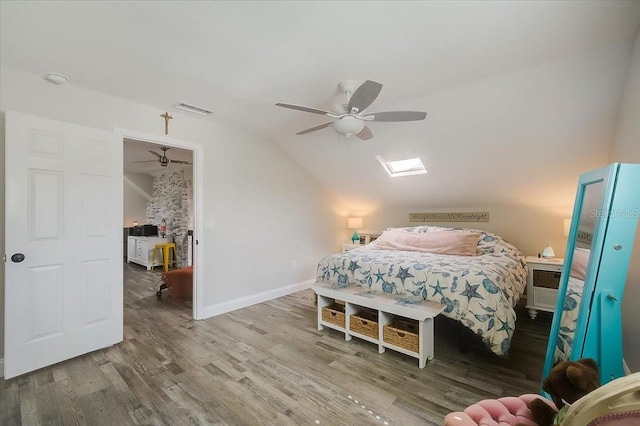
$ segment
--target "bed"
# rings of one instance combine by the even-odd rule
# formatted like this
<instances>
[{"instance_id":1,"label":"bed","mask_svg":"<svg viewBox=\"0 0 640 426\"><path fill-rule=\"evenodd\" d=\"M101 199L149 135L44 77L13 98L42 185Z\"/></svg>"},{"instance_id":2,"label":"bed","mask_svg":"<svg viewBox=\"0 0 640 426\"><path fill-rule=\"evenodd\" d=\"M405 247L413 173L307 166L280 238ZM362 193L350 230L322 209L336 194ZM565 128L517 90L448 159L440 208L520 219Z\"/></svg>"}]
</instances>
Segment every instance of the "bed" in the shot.
<instances>
[{"instance_id":1,"label":"bed","mask_svg":"<svg viewBox=\"0 0 640 426\"><path fill-rule=\"evenodd\" d=\"M566 360L570 359L570 353L573 346L574 335L576 328L580 302L584 285L584 281L580 280L573 276L569 276L567 286L568 286L564 300L560 325L558 332L558 337L556 341L556 348L554 358L556 360Z\"/></svg>"},{"instance_id":2,"label":"bed","mask_svg":"<svg viewBox=\"0 0 640 426\"><path fill-rule=\"evenodd\" d=\"M445 305L444 315L459 322L481 338L485 345L498 355L507 355L515 327L516 315L514 308L525 289L527 270L524 256L521 251L496 234L480 230L446 228L433 226L419 226L395 229L411 233L468 232L480 234L474 256L468 256L399 250L381 249L382 238L362 247L326 257L318 263L316 284L334 287L358 285L369 291L376 291L397 294L409 303L413 300L433 300Z\"/></svg>"},{"instance_id":3,"label":"bed","mask_svg":"<svg viewBox=\"0 0 640 426\"><path fill-rule=\"evenodd\" d=\"M554 357L554 361L569 360L575 334L585 280L586 272L590 255L590 249L585 248L575 247L563 304Z\"/></svg>"}]
</instances>

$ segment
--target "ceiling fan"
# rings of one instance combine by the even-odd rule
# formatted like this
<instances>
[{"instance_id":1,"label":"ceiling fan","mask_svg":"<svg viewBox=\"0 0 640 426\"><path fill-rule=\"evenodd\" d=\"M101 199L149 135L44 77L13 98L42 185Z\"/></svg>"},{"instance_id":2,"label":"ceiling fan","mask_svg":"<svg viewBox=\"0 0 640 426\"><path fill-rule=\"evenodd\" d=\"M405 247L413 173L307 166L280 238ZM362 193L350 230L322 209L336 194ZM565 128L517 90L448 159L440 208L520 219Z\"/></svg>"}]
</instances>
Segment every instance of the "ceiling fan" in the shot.
<instances>
[{"instance_id":1,"label":"ceiling fan","mask_svg":"<svg viewBox=\"0 0 640 426\"><path fill-rule=\"evenodd\" d=\"M316 131L330 126L338 133L347 137L355 136L362 140L367 140L373 137L371 130L364 124L369 121L388 122L399 122L424 120L427 114L426 112L408 111L393 111L373 113L364 112L377 98L382 88L382 84L373 81L367 80L354 91L354 83L350 81L344 81L339 84L340 89L344 92L347 98L347 104L337 105L330 111L296 105L281 103L276 103L276 106L327 116L336 120L301 131L296 134L301 135Z\"/></svg>"},{"instance_id":2,"label":"ceiling fan","mask_svg":"<svg viewBox=\"0 0 640 426\"><path fill-rule=\"evenodd\" d=\"M134 162L137 163L155 162L155 161L159 162L162 167L166 167L170 164L183 164L192 165L192 163L187 161L179 160L172 160L167 157L166 152L170 149L167 147L163 147L159 148L163 151L162 155L152 150L147 151L157 157L157 158L153 160L139 161Z\"/></svg>"}]
</instances>

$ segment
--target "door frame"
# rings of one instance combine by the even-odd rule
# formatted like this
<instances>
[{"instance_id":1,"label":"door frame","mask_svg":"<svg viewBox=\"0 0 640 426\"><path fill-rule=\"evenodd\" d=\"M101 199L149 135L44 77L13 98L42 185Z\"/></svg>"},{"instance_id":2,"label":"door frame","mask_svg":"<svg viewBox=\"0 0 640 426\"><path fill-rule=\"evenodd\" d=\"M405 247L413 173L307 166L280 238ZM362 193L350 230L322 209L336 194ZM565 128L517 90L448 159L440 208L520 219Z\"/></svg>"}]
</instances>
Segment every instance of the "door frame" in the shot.
<instances>
[{"instance_id":1,"label":"door frame","mask_svg":"<svg viewBox=\"0 0 640 426\"><path fill-rule=\"evenodd\" d=\"M162 135L150 134L133 130L118 128L114 128L113 131L122 137L123 143L125 138L161 145L192 150L193 156L193 180L194 241L193 278L193 318L196 320L203 319L204 308L203 303L203 284L204 280L203 263L204 232L203 221L203 209L204 193L203 189L204 175L204 148L203 144L177 139Z\"/></svg>"}]
</instances>

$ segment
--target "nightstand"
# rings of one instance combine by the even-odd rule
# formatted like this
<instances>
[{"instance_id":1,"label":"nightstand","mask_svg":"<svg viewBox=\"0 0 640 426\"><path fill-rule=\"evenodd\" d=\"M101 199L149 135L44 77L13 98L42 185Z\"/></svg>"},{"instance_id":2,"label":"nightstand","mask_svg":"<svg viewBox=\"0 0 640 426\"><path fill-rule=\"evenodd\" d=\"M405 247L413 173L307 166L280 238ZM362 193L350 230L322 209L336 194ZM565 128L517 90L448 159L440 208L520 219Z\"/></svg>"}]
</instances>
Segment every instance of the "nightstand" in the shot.
<instances>
[{"instance_id":1,"label":"nightstand","mask_svg":"<svg viewBox=\"0 0 640 426\"><path fill-rule=\"evenodd\" d=\"M533 256L528 256L526 259L528 269L527 286L527 308L532 319L536 318L538 311L554 312L556 303L557 294L564 262L564 258L540 258Z\"/></svg>"},{"instance_id":2,"label":"nightstand","mask_svg":"<svg viewBox=\"0 0 640 426\"><path fill-rule=\"evenodd\" d=\"M363 247L366 245L362 244L358 244L348 243L344 243L346 244L342 244L342 252L344 252L348 251L352 249Z\"/></svg>"}]
</instances>

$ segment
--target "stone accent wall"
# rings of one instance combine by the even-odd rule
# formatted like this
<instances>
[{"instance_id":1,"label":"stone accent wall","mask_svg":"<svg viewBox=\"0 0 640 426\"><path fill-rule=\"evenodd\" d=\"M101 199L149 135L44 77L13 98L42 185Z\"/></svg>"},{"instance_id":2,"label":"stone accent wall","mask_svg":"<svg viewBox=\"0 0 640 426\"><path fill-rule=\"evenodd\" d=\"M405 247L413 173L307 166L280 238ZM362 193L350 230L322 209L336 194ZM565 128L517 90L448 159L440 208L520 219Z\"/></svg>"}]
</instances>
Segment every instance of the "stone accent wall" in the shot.
<instances>
[{"instance_id":1,"label":"stone accent wall","mask_svg":"<svg viewBox=\"0 0 640 426\"><path fill-rule=\"evenodd\" d=\"M166 173L155 177L153 181L153 196L147 205L147 223L156 225L160 228L163 218L166 222L166 234L176 243L179 267L187 266L187 231L193 228L193 193L191 180L185 178L184 173L180 172Z\"/></svg>"}]
</instances>

